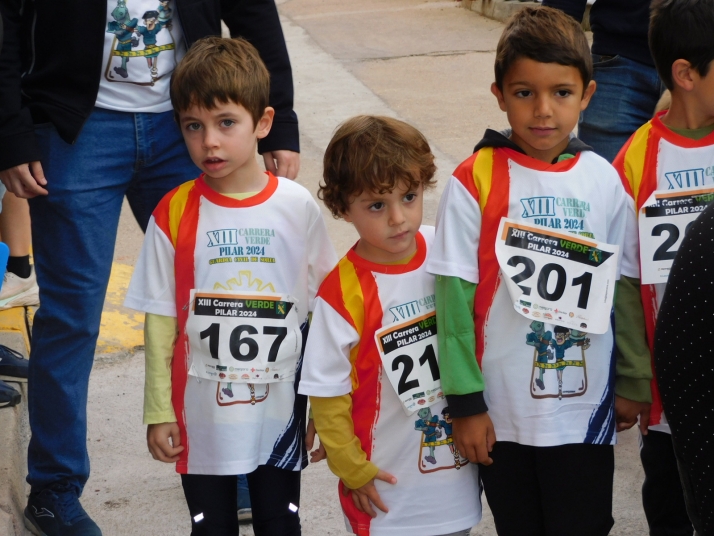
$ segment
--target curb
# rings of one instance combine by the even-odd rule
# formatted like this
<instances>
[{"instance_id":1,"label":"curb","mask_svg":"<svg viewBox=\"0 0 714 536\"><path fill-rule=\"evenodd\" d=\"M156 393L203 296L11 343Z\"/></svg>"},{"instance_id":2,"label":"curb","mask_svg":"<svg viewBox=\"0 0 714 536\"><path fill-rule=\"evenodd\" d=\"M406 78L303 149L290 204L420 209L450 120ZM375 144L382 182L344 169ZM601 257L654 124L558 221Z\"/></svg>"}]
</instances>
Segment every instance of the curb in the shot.
<instances>
[{"instance_id":1,"label":"curb","mask_svg":"<svg viewBox=\"0 0 714 536\"><path fill-rule=\"evenodd\" d=\"M462 4L465 9L475 12L483 16L503 22L507 20L515 13L526 7L537 7L541 3L532 1L504 0L462 0ZM582 23L583 28L586 32L590 30L589 19L591 5L587 4Z\"/></svg>"},{"instance_id":2,"label":"curb","mask_svg":"<svg viewBox=\"0 0 714 536\"><path fill-rule=\"evenodd\" d=\"M11 408L0 408L0 536L22 536L31 535L24 528L24 510L30 486L24 481L27 474L27 450L31 433L30 432L27 402L27 383L10 383L23 396L20 404ZM132 355L143 347L143 325L144 315L123 307L122 304L134 267L113 263L102 313L100 331L95 354L95 364L112 363ZM15 307L0 312L0 343L28 357L30 352L31 329L35 308L27 307Z\"/></svg>"},{"instance_id":3,"label":"curb","mask_svg":"<svg viewBox=\"0 0 714 536\"><path fill-rule=\"evenodd\" d=\"M11 536L26 536L23 520L23 511L29 491L25 478L27 473L26 454L30 436L27 402L27 383L9 383L22 394L22 402L13 408L0 408L0 473L0 534ZM0 343L21 353L26 357L29 355L30 343L29 327L32 320L33 310L23 307L17 307L0 312Z\"/></svg>"}]
</instances>

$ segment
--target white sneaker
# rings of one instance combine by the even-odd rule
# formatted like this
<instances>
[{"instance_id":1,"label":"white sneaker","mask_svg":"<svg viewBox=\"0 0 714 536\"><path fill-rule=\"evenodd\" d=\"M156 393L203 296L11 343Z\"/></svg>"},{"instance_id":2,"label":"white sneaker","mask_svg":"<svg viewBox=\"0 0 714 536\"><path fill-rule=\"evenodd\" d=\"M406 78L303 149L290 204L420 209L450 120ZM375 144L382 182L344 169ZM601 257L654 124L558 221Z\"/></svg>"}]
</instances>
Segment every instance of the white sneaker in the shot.
<instances>
[{"instance_id":1,"label":"white sneaker","mask_svg":"<svg viewBox=\"0 0 714 536\"><path fill-rule=\"evenodd\" d=\"M10 272L6 272L3 279L3 283L0 289L0 310L21 306L34 306L39 305L39 291L34 270L32 266L29 278L22 278Z\"/></svg>"}]
</instances>

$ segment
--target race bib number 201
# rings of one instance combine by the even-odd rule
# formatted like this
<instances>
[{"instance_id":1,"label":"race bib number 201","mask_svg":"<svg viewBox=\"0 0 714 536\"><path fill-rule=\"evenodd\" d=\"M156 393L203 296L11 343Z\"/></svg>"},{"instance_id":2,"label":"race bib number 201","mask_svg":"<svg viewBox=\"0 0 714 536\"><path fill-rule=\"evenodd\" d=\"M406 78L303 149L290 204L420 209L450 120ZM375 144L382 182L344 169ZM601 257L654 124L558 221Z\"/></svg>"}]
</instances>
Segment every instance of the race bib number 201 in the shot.
<instances>
[{"instance_id":1,"label":"race bib number 201","mask_svg":"<svg viewBox=\"0 0 714 536\"><path fill-rule=\"evenodd\" d=\"M241 294L221 294L193 289L191 293L190 309L186 327L189 341L191 362L189 374L202 378L226 382L265 383L292 380L301 351L302 339L295 303L289 296L278 294L245 295Z\"/></svg>"},{"instance_id":2,"label":"race bib number 201","mask_svg":"<svg viewBox=\"0 0 714 536\"><path fill-rule=\"evenodd\" d=\"M375 333L375 340L387 377L401 401L404 410L409 416L422 407L427 407L445 398L441 388L438 358L436 315L432 314L384 327Z\"/></svg>"},{"instance_id":3,"label":"race bib number 201","mask_svg":"<svg viewBox=\"0 0 714 536\"><path fill-rule=\"evenodd\" d=\"M597 334L605 333L609 328L617 271L619 246L599 242L573 234L561 233L545 227L524 224L502 217L496 242L496 255L515 309L520 314L532 319Z\"/></svg>"}]
</instances>

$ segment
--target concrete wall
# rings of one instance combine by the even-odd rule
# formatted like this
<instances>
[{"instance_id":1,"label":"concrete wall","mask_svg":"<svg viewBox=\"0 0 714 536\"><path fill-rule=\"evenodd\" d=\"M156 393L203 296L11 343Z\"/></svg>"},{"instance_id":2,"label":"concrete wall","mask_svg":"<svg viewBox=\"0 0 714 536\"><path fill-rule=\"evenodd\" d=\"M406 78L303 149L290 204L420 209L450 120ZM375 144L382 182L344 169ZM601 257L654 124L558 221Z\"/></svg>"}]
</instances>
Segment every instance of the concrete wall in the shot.
<instances>
[{"instance_id":1,"label":"concrete wall","mask_svg":"<svg viewBox=\"0 0 714 536\"><path fill-rule=\"evenodd\" d=\"M538 2L523 2L516 0L462 0L464 9L468 9L487 17L501 21L505 21L514 13L526 6L539 6ZM589 22L590 4L588 4L583 19L583 27L586 32L590 30Z\"/></svg>"}]
</instances>

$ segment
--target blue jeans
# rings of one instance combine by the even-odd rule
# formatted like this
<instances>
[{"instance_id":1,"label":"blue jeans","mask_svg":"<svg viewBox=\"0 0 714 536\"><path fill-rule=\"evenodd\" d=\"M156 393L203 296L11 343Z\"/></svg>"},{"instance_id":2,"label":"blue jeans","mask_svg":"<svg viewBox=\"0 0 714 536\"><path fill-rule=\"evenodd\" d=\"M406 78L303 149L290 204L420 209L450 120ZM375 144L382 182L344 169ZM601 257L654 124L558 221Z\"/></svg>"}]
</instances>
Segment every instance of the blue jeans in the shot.
<instances>
[{"instance_id":1,"label":"blue jeans","mask_svg":"<svg viewBox=\"0 0 714 536\"><path fill-rule=\"evenodd\" d=\"M578 137L593 148L596 153L612 162L621 148L635 131L652 118L657 103L661 95L663 87L655 68L620 56L607 57L593 54L593 77L597 84L596 91L587 109L582 112L579 124Z\"/></svg>"},{"instance_id":2,"label":"blue jeans","mask_svg":"<svg viewBox=\"0 0 714 536\"><path fill-rule=\"evenodd\" d=\"M65 143L52 125L37 125L36 132L49 194L30 199L34 258L41 304L34 319L28 389L28 407L32 435L28 455L28 482L35 492L56 483L72 484L80 495L89 475L89 460L86 446L88 381L93 362L101 315L112 262L119 217L123 199L126 195L139 224L145 229L152 211L162 196L176 186L197 176L200 172L191 161L171 112L156 114L135 114L95 109L87 120L79 137L74 144Z\"/></svg>"},{"instance_id":3,"label":"blue jeans","mask_svg":"<svg viewBox=\"0 0 714 536\"><path fill-rule=\"evenodd\" d=\"M251 509L251 502L249 492L248 480L246 475L237 475L237 505L238 509Z\"/></svg>"}]
</instances>

